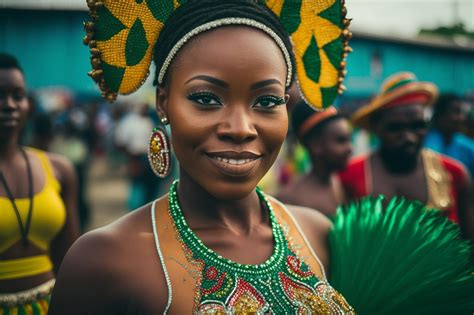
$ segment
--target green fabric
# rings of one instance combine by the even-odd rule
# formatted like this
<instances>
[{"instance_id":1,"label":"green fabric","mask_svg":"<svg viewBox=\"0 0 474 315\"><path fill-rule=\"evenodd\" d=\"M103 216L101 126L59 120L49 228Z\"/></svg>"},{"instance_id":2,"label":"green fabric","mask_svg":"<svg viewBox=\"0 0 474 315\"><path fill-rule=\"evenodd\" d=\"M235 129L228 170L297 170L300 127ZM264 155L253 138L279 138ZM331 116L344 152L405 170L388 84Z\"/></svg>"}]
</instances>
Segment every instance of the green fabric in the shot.
<instances>
[{"instance_id":1,"label":"green fabric","mask_svg":"<svg viewBox=\"0 0 474 315\"><path fill-rule=\"evenodd\" d=\"M121 31L126 28L125 25L112 14L106 6L103 6L98 9L98 14L100 17L95 23L95 27L94 40L104 41L108 40Z\"/></svg>"},{"instance_id":2,"label":"green fabric","mask_svg":"<svg viewBox=\"0 0 474 315\"><path fill-rule=\"evenodd\" d=\"M104 75L104 79L108 86L111 90L116 92L118 91L125 72L125 68L116 67L108 64L103 61L101 65L103 70Z\"/></svg>"},{"instance_id":3,"label":"green fabric","mask_svg":"<svg viewBox=\"0 0 474 315\"><path fill-rule=\"evenodd\" d=\"M321 65L321 61L317 44L315 37L313 36L311 40L310 44L303 56L303 62L305 66L306 72L308 77L315 82L319 82L320 77Z\"/></svg>"},{"instance_id":4,"label":"green fabric","mask_svg":"<svg viewBox=\"0 0 474 315\"><path fill-rule=\"evenodd\" d=\"M331 283L360 314L471 314L474 309L474 276L470 274L473 270L473 264L469 261L470 249L469 242L461 240L458 226L442 216L436 211L426 209L422 204L401 199L392 199L386 207L382 198L368 198L341 208L334 220L334 227L329 236L331 252Z\"/></svg>"},{"instance_id":5,"label":"green fabric","mask_svg":"<svg viewBox=\"0 0 474 315\"><path fill-rule=\"evenodd\" d=\"M403 80L393 85L384 92L387 93L399 87L415 81L413 78L409 78L404 80Z\"/></svg>"},{"instance_id":6,"label":"green fabric","mask_svg":"<svg viewBox=\"0 0 474 315\"><path fill-rule=\"evenodd\" d=\"M339 69L341 61L342 61L343 49L344 46L342 42L342 37L340 37L323 46L323 49L327 56L329 60L335 69Z\"/></svg>"},{"instance_id":7,"label":"green fabric","mask_svg":"<svg viewBox=\"0 0 474 315\"><path fill-rule=\"evenodd\" d=\"M33 315L41 315L41 310L38 304L37 303L33 303L32 306L33 311Z\"/></svg>"},{"instance_id":8,"label":"green fabric","mask_svg":"<svg viewBox=\"0 0 474 315\"><path fill-rule=\"evenodd\" d=\"M146 36L146 32L140 19L138 17L131 28L127 38L125 50L127 66L133 66L138 64L144 57L149 46Z\"/></svg>"},{"instance_id":9,"label":"green fabric","mask_svg":"<svg viewBox=\"0 0 474 315\"><path fill-rule=\"evenodd\" d=\"M336 86L328 88L321 88L322 97L323 105L324 108L328 107L333 105L333 102L336 98L338 94L338 87Z\"/></svg>"},{"instance_id":10,"label":"green fabric","mask_svg":"<svg viewBox=\"0 0 474 315\"><path fill-rule=\"evenodd\" d=\"M301 12L302 0L292 0L290 1L284 1L280 15L280 19L283 25L289 34L294 33L298 28L301 23Z\"/></svg>"},{"instance_id":11,"label":"green fabric","mask_svg":"<svg viewBox=\"0 0 474 315\"><path fill-rule=\"evenodd\" d=\"M168 18L170 14L174 11L174 5L173 0L147 0L146 2L148 7L156 20L165 23ZM181 4L185 1L182 0L178 2L182 3Z\"/></svg>"},{"instance_id":12,"label":"green fabric","mask_svg":"<svg viewBox=\"0 0 474 315\"><path fill-rule=\"evenodd\" d=\"M343 26L342 24L341 13L341 2L339 1L335 1L333 5L329 8L320 13L319 16L328 20L332 23L336 25L340 28L344 27Z\"/></svg>"}]
</instances>

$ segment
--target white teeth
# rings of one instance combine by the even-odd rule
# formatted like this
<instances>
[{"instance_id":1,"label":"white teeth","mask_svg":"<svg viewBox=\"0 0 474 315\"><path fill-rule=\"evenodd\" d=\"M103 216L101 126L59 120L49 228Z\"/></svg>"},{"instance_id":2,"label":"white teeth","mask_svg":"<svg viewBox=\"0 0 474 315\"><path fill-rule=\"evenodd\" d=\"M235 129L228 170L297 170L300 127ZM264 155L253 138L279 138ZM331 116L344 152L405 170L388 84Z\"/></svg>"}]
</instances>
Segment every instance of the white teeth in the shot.
<instances>
[{"instance_id":1,"label":"white teeth","mask_svg":"<svg viewBox=\"0 0 474 315\"><path fill-rule=\"evenodd\" d=\"M252 159L230 159L219 157L215 157L216 160L226 163L234 165L240 165L248 163L252 161Z\"/></svg>"}]
</instances>

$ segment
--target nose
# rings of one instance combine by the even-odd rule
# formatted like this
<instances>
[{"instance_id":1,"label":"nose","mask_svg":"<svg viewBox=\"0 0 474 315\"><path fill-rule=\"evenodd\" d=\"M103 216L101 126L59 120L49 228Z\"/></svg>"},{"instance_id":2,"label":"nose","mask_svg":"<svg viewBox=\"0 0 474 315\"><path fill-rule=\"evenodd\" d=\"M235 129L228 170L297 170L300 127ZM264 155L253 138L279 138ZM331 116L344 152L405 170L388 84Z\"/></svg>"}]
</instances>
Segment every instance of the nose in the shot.
<instances>
[{"instance_id":1,"label":"nose","mask_svg":"<svg viewBox=\"0 0 474 315\"><path fill-rule=\"evenodd\" d=\"M257 131L255 127L254 121L251 116L252 116L248 109L244 106L229 106L226 111L224 111L222 116L222 120L218 127L217 134L220 139L226 141L231 141L239 144L251 141L257 137Z\"/></svg>"},{"instance_id":2,"label":"nose","mask_svg":"<svg viewBox=\"0 0 474 315\"><path fill-rule=\"evenodd\" d=\"M410 130L404 130L400 135L402 142L406 143L415 144L419 141L419 137L416 132L414 132Z\"/></svg>"},{"instance_id":3,"label":"nose","mask_svg":"<svg viewBox=\"0 0 474 315\"><path fill-rule=\"evenodd\" d=\"M16 108L16 103L11 95L7 94L0 98L0 109L7 110L12 110Z\"/></svg>"},{"instance_id":4,"label":"nose","mask_svg":"<svg viewBox=\"0 0 474 315\"><path fill-rule=\"evenodd\" d=\"M351 142L349 141L346 146L346 150L345 151L347 155L347 156L351 156L353 152L353 146Z\"/></svg>"}]
</instances>

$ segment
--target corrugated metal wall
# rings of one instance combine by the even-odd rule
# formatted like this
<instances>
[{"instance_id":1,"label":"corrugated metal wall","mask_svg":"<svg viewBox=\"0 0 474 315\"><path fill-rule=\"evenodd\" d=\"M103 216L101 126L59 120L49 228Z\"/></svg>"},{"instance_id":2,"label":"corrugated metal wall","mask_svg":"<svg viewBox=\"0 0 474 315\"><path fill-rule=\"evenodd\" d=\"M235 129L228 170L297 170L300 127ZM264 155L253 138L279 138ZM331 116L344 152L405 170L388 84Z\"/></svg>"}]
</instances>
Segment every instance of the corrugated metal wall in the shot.
<instances>
[{"instance_id":1,"label":"corrugated metal wall","mask_svg":"<svg viewBox=\"0 0 474 315\"><path fill-rule=\"evenodd\" d=\"M91 80L86 74L90 70L88 48L81 43L84 33L81 23L89 18L85 11L27 11L2 9L0 13L0 50L15 54L21 62L25 70L30 88L38 88L48 86L63 85L78 93L96 93L97 90ZM422 80L434 81L442 91L453 91L463 94L469 91L474 92L474 52L469 52L435 48L424 46L395 43L390 41L366 39L355 37L350 44L354 49L348 60L348 75L345 83L348 88L345 98L369 96L378 90L380 85L385 78L396 71L411 70Z\"/></svg>"},{"instance_id":2,"label":"corrugated metal wall","mask_svg":"<svg viewBox=\"0 0 474 315\"><path fill-rule=\"evenodd\" d=\"M410 71L415 73L420 80L425 80L435 82L442 92L452 91L459 94L474 93L474 51L467 51L438 48L365 39L354 38L351 43L354 51L348 58L348 74L346 84L348 88L348 96L364 96L369 95L377 91L385 78L398 71Z\"/></svg>"},{"instance_id":3,"label":"corrugated metal wall","mask_svg":"<svg viewBox=\"0 0 474 315\"><path fill-rule=\"evenodd\" d=\"M0 51L14 54L19 60L26 74L27 81L29 88L39 88L49 86L65 86L76 92L85 93L93 93L97 91L92 81L87 75L90 68L88 48L81 43L84 35L82 23L88 19L86 11L32 11L9 10L0 10Z\"/></svg>"}]
</instances>

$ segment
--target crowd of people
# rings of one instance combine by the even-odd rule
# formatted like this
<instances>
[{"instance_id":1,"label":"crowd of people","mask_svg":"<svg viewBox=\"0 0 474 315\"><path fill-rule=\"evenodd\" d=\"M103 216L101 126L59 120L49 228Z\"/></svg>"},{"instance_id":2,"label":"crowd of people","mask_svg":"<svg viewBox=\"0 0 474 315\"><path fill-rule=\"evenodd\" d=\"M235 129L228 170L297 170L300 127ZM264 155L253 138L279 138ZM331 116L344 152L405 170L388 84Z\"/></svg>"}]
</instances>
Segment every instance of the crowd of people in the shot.
<instances>
[{"instance_id":1,"label":"crowd of people","mask_svg":"<svg viewBox=\"0 0 474 315\"><path fill-rule=\"evenodd\" d=\"M474 310L474 269L473 265L474 221L474 140L472 133L474 106L459 95L440 93L433 82L422 82L410 71L391 74L369 102L348 114L332 106L341 87L350 34L343 1L300 3L293 1L207 0L179 2L151 1L132 3L88 0L93 20L86 25L93 69L91 75L108 101L137 90L147 77L152 59L156 67L156 114L147 103L138 104L125 115L106 107L102 136L109 144L111 164L125 162L130 188L128 203L130 213L109 225L79 236L87 227L90 211L86 195L87 167L97 153L101 114L96 107L91 114L76 106L56 118L35 114L24 73L15 56L0 53L0 315L21 314L212 314L447 314L471 314ZM354 155L354 128L375 136L378 143L363 155ZM394 267L381 265L389 260Z\"/></svg>"}]
</instances>

